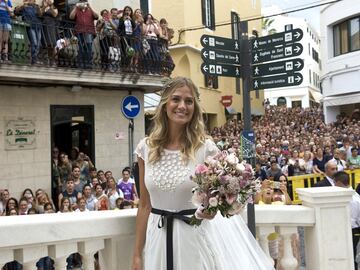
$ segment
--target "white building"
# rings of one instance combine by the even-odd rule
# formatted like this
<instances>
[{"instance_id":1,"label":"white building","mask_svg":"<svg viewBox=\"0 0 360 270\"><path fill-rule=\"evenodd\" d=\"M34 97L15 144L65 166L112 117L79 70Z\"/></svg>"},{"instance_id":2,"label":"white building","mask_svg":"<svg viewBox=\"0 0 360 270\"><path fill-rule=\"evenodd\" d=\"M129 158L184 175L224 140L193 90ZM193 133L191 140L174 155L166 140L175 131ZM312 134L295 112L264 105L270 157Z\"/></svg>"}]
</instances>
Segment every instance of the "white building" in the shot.
<instances>
[{"instance_id":1,"label":"white building","mask_svg":"<svg viewBox=\"0 0 360 270\"><path fill-rule=\"evenodd\" d=\"M323 67L321 79L323 93L324 97L323 101L325 120L327 123L335 121L338 114L345 113L351 116L356 109L360 109L360 37L359 33L360 23L360 1L346 0L326 6L321 12L321 31L324 41L321 46L321 52L323 60Z\"/></svg>"},{"instance_id":2,"label":"white building","mask_svg":"<svg viewBox=\"0 0 360 270\"><path fill-rule=\"evenodd\" d=\"M304 107L302 108L310 107L314 102L319 103L322 96L320 92L320 60L319 53L320 39L317 33L306 20L298 18L282 16L277 16L271 28L276 29L277 33L283 32L285 29L285 25L293 24L293 29L300 28L303 32L303 37L299 43L301 43L303 47L303 52L297 58L304 59L304 67L301 71L303 78L303 82L297 86L277 88L268 89L264 89L265 95L265 99L269 99L271 105L286 105L288 107Z\"/></svg>"}]
</instances>

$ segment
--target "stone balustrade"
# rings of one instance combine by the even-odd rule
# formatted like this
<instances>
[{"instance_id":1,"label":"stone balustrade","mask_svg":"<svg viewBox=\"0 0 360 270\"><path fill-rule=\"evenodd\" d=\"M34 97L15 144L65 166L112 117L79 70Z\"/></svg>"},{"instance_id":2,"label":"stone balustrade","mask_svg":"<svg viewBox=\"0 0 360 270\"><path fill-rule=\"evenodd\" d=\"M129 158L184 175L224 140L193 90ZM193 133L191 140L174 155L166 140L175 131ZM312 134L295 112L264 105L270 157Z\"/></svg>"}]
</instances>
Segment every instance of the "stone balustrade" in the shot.
<instances>
[{"instance_id":1,"label":"stone balustrade","mask_svg":"<svg viewBox=\"0 0 360 270\"><path fill-rule=\"evenodd\" d=\"M54 261L56 270L66 269L66 258L71 254L77 252L81 254L84 270L94 270L94 254L98 252L101 270L130 270L135 233L135 223L136 209L128 210L58 214L0 217L0 265L15 260L22 264L24 270L36 269L36 263L41 257L50 256ZM257 239L270 260L274 259L270 256L268 235L276 231L282 238L283 253L279 263L286 270L299 269L299 262L293 253L292 236L298 232L298 227L304 227L305 236L306 270L325 270L354 269L353 260L349 204L353 191L341 188L330 187L326 188L298 189L297 191L304 205L285 206L281 205L256 205Z\"/></svg>"}]
</instances>

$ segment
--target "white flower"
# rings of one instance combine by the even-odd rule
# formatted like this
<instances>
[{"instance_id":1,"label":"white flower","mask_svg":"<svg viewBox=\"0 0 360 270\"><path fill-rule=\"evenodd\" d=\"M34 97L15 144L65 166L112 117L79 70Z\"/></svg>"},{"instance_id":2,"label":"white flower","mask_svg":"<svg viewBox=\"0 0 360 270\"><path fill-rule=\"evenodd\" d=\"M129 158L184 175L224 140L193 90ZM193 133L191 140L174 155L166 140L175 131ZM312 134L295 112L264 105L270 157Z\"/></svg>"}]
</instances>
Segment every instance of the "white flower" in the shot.
<instances>
[{"instance_id":1,"label":"white flower","mask_svg":"<svg viewBox=\"0 0 360 270\"><path fill-rule=\"evenodd\" d=\"M218 205L218 201L216 197L211 197L209 200L209 205L213 207L216 207Z\"/></svg>"},{"instance_id":2,"label":"white flower","mask_svg":"<svg viewBox=\"0 0 360 270\"><path fill-rule=\"evenodd\" d=\"M225 159L225 161L229 163L230 164L234 165L238 163L239 161L240 160L236 157L235 153L230 153L232 154L227 155Z\"/></svg>"},{"instance_id":3,"label":"white flower","mask_svg":"<svg viewBox=\"0 0 360 270\"><path fill-rule=\"evenodd\" d=\"M236 166L236 170L239 172L241 172L245 170L245 165L244 167L243 163L238 163Z\"/></svg>"}]
</instances>

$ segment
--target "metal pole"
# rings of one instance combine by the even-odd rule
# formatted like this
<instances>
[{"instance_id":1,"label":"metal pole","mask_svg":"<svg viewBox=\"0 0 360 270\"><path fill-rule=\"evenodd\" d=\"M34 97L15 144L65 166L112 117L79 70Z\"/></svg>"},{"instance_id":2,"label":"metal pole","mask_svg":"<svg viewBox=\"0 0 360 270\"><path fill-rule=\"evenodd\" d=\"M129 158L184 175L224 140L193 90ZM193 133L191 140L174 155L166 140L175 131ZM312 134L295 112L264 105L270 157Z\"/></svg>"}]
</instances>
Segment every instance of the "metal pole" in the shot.
<instances>
[{"instance_id":1,"label":"metal pole","mask_svg":"<svg viewBox=\"0 0 360 270\"><path fill-rule=\"evenodd\" d=\"M251 60L251 55L248 36L248 22L240 22L240 37L241 63L241 71L243 90L243 116L244 126L243 131L251 131L251 100L250 96L251 82L251 66L250 68ZM247 211L248 227L254 237L256 236L255 215L254 204L248 204ZM250 162L254 163L253 158L250 158ZM251 164L253 166L256 164Z\"/></svg>"},{"instance_id":2,"label":"metal pole","mask_svg":"<svg viewBox=\"0 0 360 270\"><path fill-rule=\"evenodd\" d=\"M134 123L133 119L130 119L129 121L128 132L129 148L129 166L131 167L133 163L133 151L134 153L133 146L133 137Z\"/></svg>"}]
</instances>

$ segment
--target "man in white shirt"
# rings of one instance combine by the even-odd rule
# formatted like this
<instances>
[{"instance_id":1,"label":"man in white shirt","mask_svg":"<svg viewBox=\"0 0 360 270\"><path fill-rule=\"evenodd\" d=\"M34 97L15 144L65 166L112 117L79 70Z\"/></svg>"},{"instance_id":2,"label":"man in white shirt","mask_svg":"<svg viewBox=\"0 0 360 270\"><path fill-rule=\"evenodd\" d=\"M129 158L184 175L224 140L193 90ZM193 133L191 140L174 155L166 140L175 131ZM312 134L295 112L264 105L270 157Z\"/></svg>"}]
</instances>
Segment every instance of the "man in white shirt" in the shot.
<instances>
[{"instance_id":1,"label":"man in white shirt","mask_svg":"<svg viewBox=\"0 0 360 270\"><path fill-rule=\"evenodd\" d=\"M354 260L355 260L357 252L356 248L359 241L360 235L360 195L357 193L355 191L350 202L351 219L351 223L353 240L353 244ZM335 187L336 186L345 188L353 190L352 189L350 185L350 180L349 176L346 172L342 171L340 171L334 174ZM355 269L358 269L357 265L355 261Z\"/></svg>"}]
</instances>

